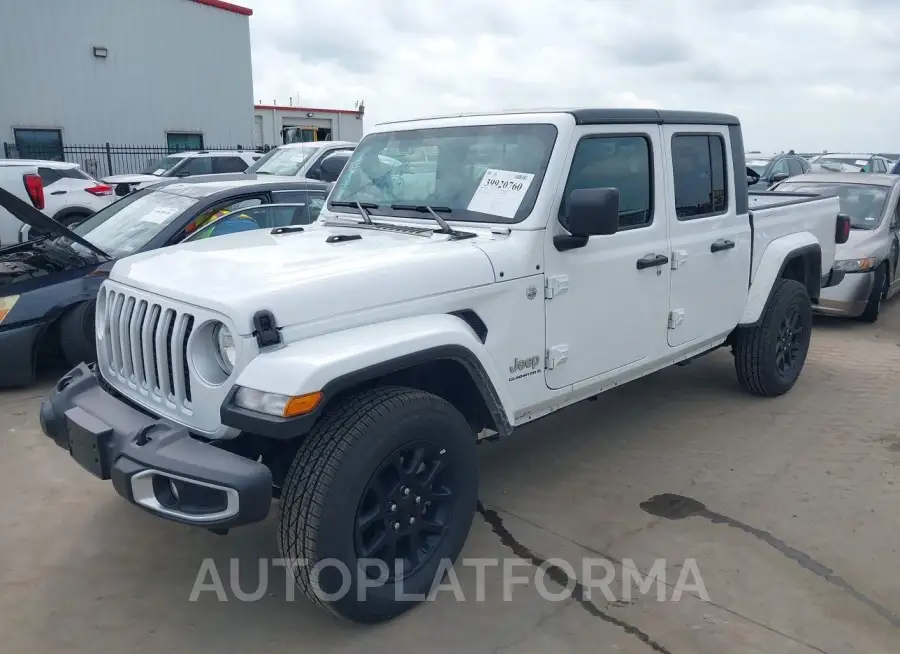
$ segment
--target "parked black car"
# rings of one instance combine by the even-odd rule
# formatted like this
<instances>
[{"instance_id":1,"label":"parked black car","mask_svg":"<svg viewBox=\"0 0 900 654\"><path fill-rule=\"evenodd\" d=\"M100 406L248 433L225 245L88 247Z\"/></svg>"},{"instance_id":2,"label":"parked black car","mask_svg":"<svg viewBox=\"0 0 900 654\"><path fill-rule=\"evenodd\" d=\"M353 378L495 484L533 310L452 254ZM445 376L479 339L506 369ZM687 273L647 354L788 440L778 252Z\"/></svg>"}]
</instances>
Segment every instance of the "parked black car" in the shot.
<instances>
[{"instance_id":1,"label":"parked black car","mask_svg":"<svg viewBox=\"0 0 900 654\"><path fill-rule=\"evenodd\" d=\"M38 360L46 354L61 354L71 366L95 360L94 310L97 291L118 258L178 243L188 238L212 237L236 231L311 223L317 218L331 185L303 178L229 174L198 177L162 182L124 197L69 230L11 194L0 189L0 204L21 220L48 236L0 249L0 387L28 384L33 380Z\"/></svg>"},{"instance_id":2,"label":"parked black car","mask_svg":"<svg viewBox=\"0 0 900 654\"><path fill-rule=\"evenodd\" d=\"M746 158L746 164L748 169L748 185L751 190L756 191L765 190L773 184L794 176L810 172L810 163L800 156L793 154L779 154L772 156L763 156L749 153ZM755 182L751 181L750 169L759 177Z\"/></svg>"}]
</instances>

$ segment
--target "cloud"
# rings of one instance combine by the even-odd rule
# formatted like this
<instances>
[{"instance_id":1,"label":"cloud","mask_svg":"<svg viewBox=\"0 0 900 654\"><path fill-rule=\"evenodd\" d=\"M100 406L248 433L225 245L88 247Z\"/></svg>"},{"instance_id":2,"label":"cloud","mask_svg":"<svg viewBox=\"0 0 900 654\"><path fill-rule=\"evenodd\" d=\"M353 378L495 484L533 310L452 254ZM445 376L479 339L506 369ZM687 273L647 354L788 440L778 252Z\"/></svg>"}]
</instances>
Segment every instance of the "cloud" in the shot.
<instances>
[{"instance_id":1,"label":"cloud","mask_svg":"<svg viewBox=\"0 0 900 654\"><path fill-rule=\"evenodd\" d=\"M422 0L328 0L242 0L256 11L251 19L255 93L262 102L287 103L289 97L308 105L350 108L358 99L366 100L366 126L382 121L450 112L550 106L628 106L736 112L743 122L748 149L900 151L900 136L894 128L895 107L900 106L900 66L895 55L900 45L900 3L895 0L829 0L828 4L790 0L756 0L751 4L726 0L681 0L673 1L567 0L565 12L552 0L456 0L446 3Z\"/></svg>"}]
</instances>

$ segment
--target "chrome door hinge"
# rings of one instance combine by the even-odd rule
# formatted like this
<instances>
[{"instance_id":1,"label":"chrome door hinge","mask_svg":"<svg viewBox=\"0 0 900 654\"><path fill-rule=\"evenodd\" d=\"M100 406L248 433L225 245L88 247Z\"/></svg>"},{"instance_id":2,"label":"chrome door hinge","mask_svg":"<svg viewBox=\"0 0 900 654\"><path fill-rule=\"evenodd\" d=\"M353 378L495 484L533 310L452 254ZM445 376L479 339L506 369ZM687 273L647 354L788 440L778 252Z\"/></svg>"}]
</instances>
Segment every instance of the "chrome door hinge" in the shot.
<instances>
[{"instance_id":1,"label":"chrome door hinge","mask_svg":"<svg viewBox=\"0 0 900 654\"><path fill-rule=\"evenodd\" d=\"M551 299L566 292L568 289L569 278L565 275L549 276L545 278L545 299Z\"/></svg>"},{"instance_id":2,"label":"chrome door hinge","mask_svg":"<svg viewBox=\"0 0 900 654\"><path fill-rule=\"evenodd\" d=\"M677 310L670 311L668 319L668 329L673 330L677 328L682 323L684 319L685 313L684 309L675 309Z\"/></svg>"},{"instance_id":3,"label":"chrome door hinge","mask_svg":"<svg viewBox=\"0 0 900 654\"><path fill-rule=\"evenodd\" d=\"M686 265L687 261L687 252L683 250L672 251L671 266L671 270L676 270L680 267Z\"/></svg>"},{"instance_id":4,"label":"chrome door hinge","mask_svg":"<svg viewBox=\"0 0 900 654\"><path fill-rule=\"evenodd\" d=\"M563 344L549 348L546 353L545 369L553 369L568 360L568 344Z\"/></svg>"}]
</instances>

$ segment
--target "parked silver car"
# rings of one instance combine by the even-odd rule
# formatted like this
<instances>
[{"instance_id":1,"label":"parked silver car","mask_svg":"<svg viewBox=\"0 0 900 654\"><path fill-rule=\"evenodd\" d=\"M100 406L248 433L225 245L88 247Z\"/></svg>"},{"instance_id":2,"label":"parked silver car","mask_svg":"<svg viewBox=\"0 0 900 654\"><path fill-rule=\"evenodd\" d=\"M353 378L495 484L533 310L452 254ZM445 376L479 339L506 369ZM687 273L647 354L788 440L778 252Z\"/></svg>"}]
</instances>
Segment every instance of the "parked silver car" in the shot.
<instances>
[{"instance_id":1,"label":"parked silver car","mask_svg":"<svg viewBox=\"0 0 900 654\"><path fill-rule=\"evenodd\" d=\"M881 174L860 175L856 173L811 173L789 179L772 187L773 192L782 192L836 195L840 198L841 212L851 218L851 233L847 242L837 246L835 269L845 272L844 280L836 286L823 289L815 311L822 314L852 317L869 322L877 321L883 301L900 290L900 276L897 271L900 252L900 206L897 201L900 194L900 176Z\"/></svg>"}]
</instances>

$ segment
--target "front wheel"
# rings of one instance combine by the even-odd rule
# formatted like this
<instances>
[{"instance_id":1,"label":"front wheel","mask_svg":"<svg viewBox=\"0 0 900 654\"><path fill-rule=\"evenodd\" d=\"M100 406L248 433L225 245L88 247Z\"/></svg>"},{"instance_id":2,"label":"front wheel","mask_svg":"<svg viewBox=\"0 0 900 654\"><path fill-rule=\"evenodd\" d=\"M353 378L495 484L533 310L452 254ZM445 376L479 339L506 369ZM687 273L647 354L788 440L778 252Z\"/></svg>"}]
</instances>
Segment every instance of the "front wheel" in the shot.
<instances>
[{"instance_id":1,"label":"front wheel","mask_svg":"<svg viewBox=\"0 0 900 654\"><path fill-rule=\"evenodd\" d=\"M296 584L312 602L340 616L360 623L373 623L391 619L423 601L448 565L456 560L467 538L477 503L477 481L476 438L462 415L444 399L418 390L398 387L382 387L352 395L324 417L302 443L287 474L282 494L278 531L281 554L291 566Z\"/></svg>"},{"instance_id":2,"label":"front wheel","mask_svg":"<svg viewBox=\"0 0 900 654\"><path fill-rule=\"evenodd\" d=\"M797 280L779 279L758 323L752 327L738 328L734 343L735 364L739 383L753 395L772 397L783 394L792 388L799 376L807 356L812 330L812 309L807 288Z\"/></svg>"},{"instance_id":3,"label":"front wheel","mask_svg":"<svg viewBox=\"0 0 900 654\"><path fill-rule=\"evenodd\" d=\"M888 282L887 264L883 264L875 271L874 276L873 287L862 315L858 316L858 320L869 323L873 323L878 320L884 299L887 294Z\"/></svg>"},{"instance_id":4,"label":"front wheel","mask_svg":"<svg viewBox=\"0 0 900 654\"><path fill-rule=\"evenodd\" d=\"M73 367L83 362L91 363L96 361L95 328L95 318L96 302L87 300L76 305L67 312L62 318L59 325L60 345L64 357L67 363Z\"/></svg>"}]
</instances>

